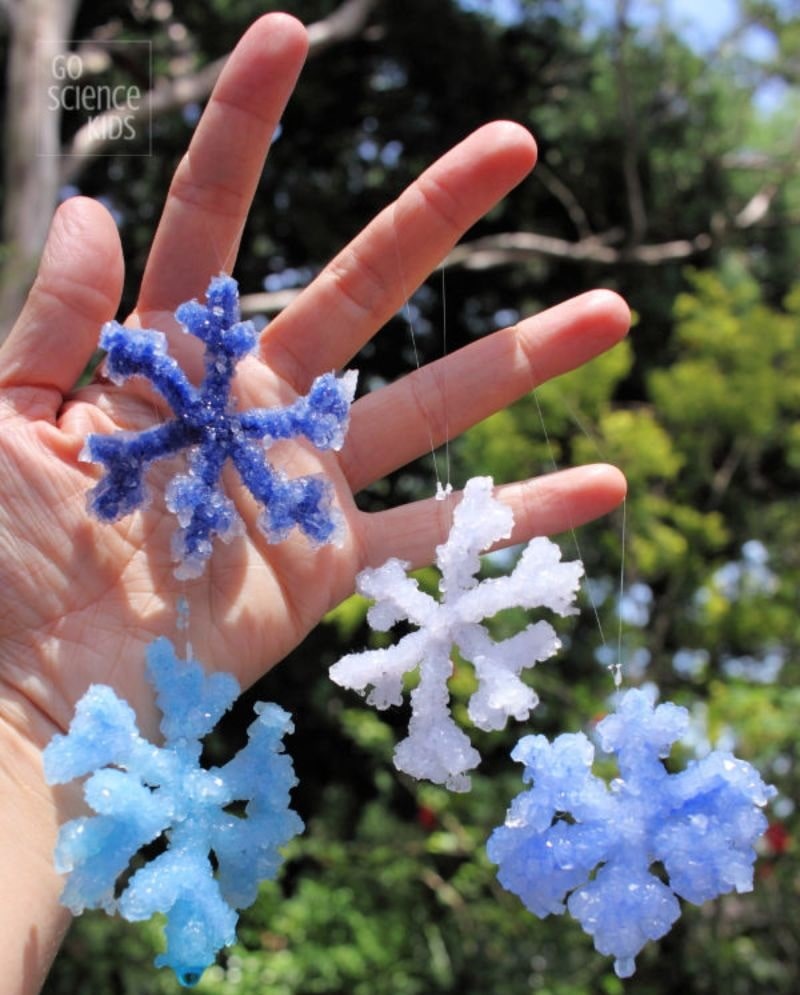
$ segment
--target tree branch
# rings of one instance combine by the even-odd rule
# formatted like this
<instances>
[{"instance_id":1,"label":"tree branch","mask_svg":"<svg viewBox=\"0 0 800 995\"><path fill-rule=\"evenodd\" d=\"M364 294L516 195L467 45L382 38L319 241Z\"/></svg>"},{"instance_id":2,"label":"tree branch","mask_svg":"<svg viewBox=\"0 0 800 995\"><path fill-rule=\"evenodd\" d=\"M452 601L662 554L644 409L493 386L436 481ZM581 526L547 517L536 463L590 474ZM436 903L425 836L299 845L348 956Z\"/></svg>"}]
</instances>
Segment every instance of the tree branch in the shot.
<instances>
[{"instance_id":1,"label":"tree branch","mask_svg":"<svg viewBox=\"0 0 800 995\"><path fill-rule=\"evenodd\" d=\"M525 232L514 232L484 237L458 246L449 254L443 265L458 266L471 270L481 270L497 266L524 263L537 256L546 256L578 262L587 261L608 265L631 262L652 266L675 260L685 259L708 249L712 243L709 235L702 234L690 240L679 240L650 245L614 248L600 237L591 237L574 242L554 237ZM299 287L272 292L245 294L240 297L241 314L246 317L257 315L273 316L291 304L304 288ZM621 232L617 230L605 234L608 241L618 239Z\"/></svg>"},{"instance_id":2,"label":"tree branch","mask_svg":"<svg viewBox=\"0 0 800 995\"><path fill-rule=\"evenodd\" d=\"M290 304L301 292L303 288L294 288L271 292L245 294L240 297L240 307L242 315L246 317L251 317L255 315L262 315L271 316L277 314Z\"/></svg>"},{"instance_id":3,"label":"tree branch","mask_svg":"<svg viewBox=\"0 0 800 995\"><path fill-rule=\"evenodd\" d=\"M640 141L638 124L627 62L628 39L630 32L628 12L629 0L616 0L616 27L617 35L614 57L620 108L620 114L625 136L622 165L631 224L631 242L640 243L645 234L647 226L647 217L644 194L639 173L639 164Z\"/></svg>"},{"instance_id":4,"label":"tree branch","mask_svg":"<svg viewBox=\"0 0 800 995\"><path fill-rule=\"evenodd\" d=\"M111 110L95 117L91 125L87 124L77 131L61 162L61 184L74 182L84 167L88 158L101 152L115 141L107 136L119 135L124 118L132 125L204 100L208 97L227 60L227 55L210 63L195 73L161 82L144 96L136 108L126 108L122 111ZM377 0L346 0L333 13L309 26L309 57L314 56L334 45L358 36L364 28Z\"/></svg>"},{"instance_id":5,"label":"tree branch","mask_svg":"<svg viewBox=\"0 0 800 995\"><path fill-rule=\"evenodd\" d=\"M591 237L592 231L588 216L572 190L561 180L557 173L540 160L537 164L534 175L548 191L552 195L560 202L573 224L579 237L583 239Z\"/></svg>"},{"instance_id":6,"label":"tree branch","mask_svg":"<svg viewBox=\"0 0 800 995\"><path fill-rule=\"evenodd\" d=\"M733 222L735 227L742 229L750 227L762 221L768 212L776 196L781 190L786 182L797 173L797 156L800 151L800 127L794 131L788 154L782 159L777 167L777 176L765 182L762 186L736 215Z\"/></svg>"},{"instance_id":7,"label":"tree branch","mask_svg":"<svg viewBox=\"0 0 800 995\"><path fill-rule=\"evenodd\" d=\"M702 233L691 239L674 240L669 242L619 247L609 245L610 236L617 236L616 232L574 241L527 232L512 232L480 238L456 247L447 258L447 264L476 270L525 261L537 256L546 256L578 262L585 261L608 265L632 262L650 266L691 257L710 248L712 241L710 234Z\"/></svg>"},{"instance_id":8,"label":"tree branch","mask_svg":"<svg viewBox=\"0 0 800 995\"><path fill-rule=\"evenodd\" d=\"M316 55L331 46L358 36L366 26L369 17L378 0L346 0L334 12L327 17L309 26L308 30L310 50L310 55Z\"/></svg>"}]
</instances>

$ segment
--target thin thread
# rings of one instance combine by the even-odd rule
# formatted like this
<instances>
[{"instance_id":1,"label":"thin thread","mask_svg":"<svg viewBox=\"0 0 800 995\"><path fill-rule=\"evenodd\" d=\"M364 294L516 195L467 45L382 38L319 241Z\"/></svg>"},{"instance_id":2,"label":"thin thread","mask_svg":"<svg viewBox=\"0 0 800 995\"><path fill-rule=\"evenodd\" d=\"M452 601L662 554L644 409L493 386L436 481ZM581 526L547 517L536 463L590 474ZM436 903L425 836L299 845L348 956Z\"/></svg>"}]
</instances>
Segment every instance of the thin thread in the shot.
<instances>
[{"instance_id":1,"label":"thin thread","mask_svg":"<svg viewBox=\"0 0 800 995\"><path fill-rule=\"evenodd\" d=\"M558 471L558 466L540 402L536 386L534 386L532 393L551 465L554 471ZM605 635L596 602L589 586L586 587L587 593L603 647L607 646ZM569 531L579 559L585 563L575 527L570 523Z\"/></svg>"},{"instance_id":2,"label":"thin thread","mask_svg":"<svg viewBox=\"0 0 800 995\"><path fill-rule=\"evenodd\" d=\"M247 215L243 217L233 238L229 243L227 252L223 253L221 244L213 226L209 222L207 217L201 212L202 222L206 237L206 244L216 263L214 275L221 273L231 276L235 261L231 256L235 247L237 255L247 221ZM185 660L193 659L193 647L191 639L191 612L187 594L188 585L186 580L182 579L180 583L180 593L177 604L177 616L176 625L178 632L185 632ZM206 292L207 287L197 287L198 297ZM191 152L189 152L189 168L191 173ZM230 271L225 265L230 258Z\"/></svg>"},{"instance_id":3,"label":"thin thread","mask_svg":"<svg viewBox=\"0 0 800 995\"><path fill-rule=\"evenodd\" d=\"M608 669L612 676L616 688L620 689L623 679L623 620L621 608L625 587L627 531L627 496L625 496L621 505L620 558L618 601L617 644L616 659L614 663L609 664ZM560 395L559 399L564 406L570 418L577 426L586 438L591 442L599 456L604 459L605 455L597 439L583 422L565 396ZM603 645L606 645L601 624L599 626ZM537 400L540 418L543 422L543 416Z\"/></svg>"},{"instance_id":4,"label":"thin thread","mask_svg":"<svg viewBox=\"0 0 800 995\"><path fill-rule=\"evenodd\" d=\"M227 271L225 265L230 256L235 247L238 256L238 248L241 244L243 233L247 223L247 211L241 220L238 229L228 247L228 252L223 255L220 244L219 239L214 236L213 226L209 224L207 217L201 212L202 221L207 237L207 244L213 252L216 260L216 270L231 276L235 260L231 258L231 273ZM191 166L191 145L188 155L190 173L194 172ZM206 288L201 288L202 293Z\"/></svg>"},{"instance_id":5,"label":"thin thread","mask_svg":"<svg viewBox=\"0 0 800 995\"><path fill-rule=\"evenodd\" d=\"M627 495L623 499L621 513L622 517L621 526L621 537L619 589L618 625L617 640L617 660L610 668L616 689L621 687L623 680L623 619L621 610L625 587L626 548L627 532Z\"/></svg>"},{"instance_id":6,"label":"thin thread","mask_svg":"<svg viewBox=\"0 0 800 995\"><path fill-rule=\"evenodd\" d=\"M413 319L399 244L396 220L393 216L392 228L397 268L404 300L403 313L410 336L416 370L420 372L421 366ZM431 424L424 398L419 397L418 402L424 414L429 438L429 448L434 470L436 485L436 499L442 499L450 493L451 488L449 482L446 489L442 484ZM393 215L396 211L396 203L393 207Z\"/></svg>"},{"instance_id":7,"label":"thin thread","mask_svg":"<svg viewBox=\"0 0 800 995\"><path fill-rule=\"evenodd\" d=\"M190 661L193 657L193 650L189 635L189 630L191 611L189 603L185 593L178 598L176 609L177 615L176 627L178 631L186 633L185 650L185 659Z\"/></svg>"},{"instance_id":8,"label":"thin thread","mask_svg":"<svg viewBox=\"0 0 800 995\"><path fill-rule=\"evenodd\" d=\"M444 415L445 439L444 446L445 452L446 474L445 494L452 493L451 470L450 437L447 380L447 366L442 364L442 384ZM446 265L442 265L441 270L441 294L442 316L442 358L446 359L448 352L447 329Z\"/></svg>"}]
</instances>

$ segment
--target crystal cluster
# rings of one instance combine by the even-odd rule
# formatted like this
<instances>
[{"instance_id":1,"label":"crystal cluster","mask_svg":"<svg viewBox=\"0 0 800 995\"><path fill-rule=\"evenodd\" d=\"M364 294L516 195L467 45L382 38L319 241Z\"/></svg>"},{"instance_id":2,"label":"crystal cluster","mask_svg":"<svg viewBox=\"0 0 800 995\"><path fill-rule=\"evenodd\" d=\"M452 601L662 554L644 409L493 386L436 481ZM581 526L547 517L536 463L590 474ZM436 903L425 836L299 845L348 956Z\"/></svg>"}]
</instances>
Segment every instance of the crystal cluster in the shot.
<instances>
[{"instance_id":1,"label":"crystal cluster","mask_svg":"<svg viewBox=\"0 0 800 995\"><path fill-rule=\"evenodd\" d=\"M509 607L545 607L561 615L570 614L583 566L578 562L561 563L559 547L543 536L528 543L511 575L479 581L480 553L511 534L514 519L511 509L493 497L491 477L468 480L447 541L437 548L436 561L441 573L440 601L420 590L415 580L407 575L408 564L393 558L378 568L364 570L357 579L357 591L375 601L367 616L374 630L386 631L402 619L418 627L391 647L346 655L331 668L330 677L340 685L362 692L371 687L367 700L381 710L402 702L404 674L419 667L419 683L411 695L412 712L408 736L395 749L395 765L404 772L462 791L471 785L465 772L477 766L481 758L450 714L448 682L452 669L451 655L455 647L474 667L479 686L468 704L469 718L484 731L502 729L510 716L523 721L538 702L535 692L520 679L521 671L553 655L561 645L551 625L542 619L503 641L494 642L482 621Z\"/></svg>"},{"instance_id":2,"label":"crystal cluster","mask_svg":"<svg viewBox=\"0 0 800 995\"><path fill-rule=\"evenodd\" d=\"M258 337L251 321L240 322L237 283L224 274L211 280L205 306L194 300L178 307L176 317L186 331L200 339L205 345L205 374L199 388L192 385L175 359L168 354L166 338L160 331L129 329L112 320L102 329L100 345L107 352L106 373L117 385L134 376L147 378L170 406L175 417L144 431L89 436L81 458L101 464L106 472L88 498L92 514L111 522L146 504L145 474L151 463L187 450L188 470L174 477L167 490L166 503L181 524L173 545L179 579L200 576L210 555L214 536L229 540L242 530L241 517L219 483L225 462L233 462L244 485L264 509L259 524L271 542L283 540L295 525L315 543L325 543L336 537L337 519L331 508L331 487L322 474L289 479L267 461L264 450L277 440L302 437L321 450L339 450L343 442L357 375L352 371L339 378L331 373L316 378L308 394L284 408L235 411L230 395L237 362L254 348Z\"/></svg>"},{"instance_id":3,"label":"crystal cluster","mask_svg":"<svg viewBox=\"0 0 800 995\"><path fill-rule=\"evenodd\" d=\"M304 828L301 820L289 807L289 792L296 782L290 757L283 752L282 737L293 730L289 715L274 704L258 703L246 746L224 766L207 769L200 765L202 742L240 692L236 680L229 674L205 675L199 661L179 659L168 639L160 638L148 647L147 668L162 715L163 746L153 745L139 735L133 710L108 687L94 684L79 702L67 735L55 736L45 751L45 770L49 783L64 783L86 775L84 798L96 815L75 819L61 827L55 855L57 869L68 876L61 901L77 915L87 908L101 908L132 920L149 919L156 911L165 914L167 950L155 962L172 968L183 985L194 985L222 947L234 942L237 911L255 901L259 881L275 878L282 861L279 849ZM134 871L126 885L123 878L141 847L163 837L167 846L161 854ZM244 803L243 816L231 808Z\"/></svg>"},{"instance_id":4,"label":"crystal cluster","mask_svg":"<svg viewBox=\"0 0 800 995\"><path fill-rule=\"evenodd\" d=\"M749 764L718 750L672 775L662 761L689 727L687 710L668 702L655 707L646 692L632 689L622 696L616 711L598 723L600 749L615 756L620 776L609 784L592 772L594 748L584 733L563 734L551 743L545 736L525 736L511 755L525 766L524 780L534 785L513 800L504 825L496 829L486 845L490 859L499 866L498 879L538 917L562 913L566 907L592 937L599 952L614 956L616 974L626 978L635 971L635 958L646 942L665 935L681 912L676 896L698 904L731 891L744 892L752 890L754 843L768 825L761 809L775 793ZM653 865L663 866L666 882Z\"/></svg>"}]
</instances>

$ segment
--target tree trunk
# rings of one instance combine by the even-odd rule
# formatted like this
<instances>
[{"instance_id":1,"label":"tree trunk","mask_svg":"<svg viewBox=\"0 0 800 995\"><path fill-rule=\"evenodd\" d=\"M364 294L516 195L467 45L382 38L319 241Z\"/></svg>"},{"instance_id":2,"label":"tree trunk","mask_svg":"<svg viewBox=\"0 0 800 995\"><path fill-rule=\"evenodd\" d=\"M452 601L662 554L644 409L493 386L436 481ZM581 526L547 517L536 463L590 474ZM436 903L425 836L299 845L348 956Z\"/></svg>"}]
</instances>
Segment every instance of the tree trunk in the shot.
<instances>
[{"instance_id":1,"label":"tree trunk","mask_svg":"<svg viewBox=\"0 0 800 995\"><path fill-rule=\"evenodd\" d=\"M8 6L10 29L7 87L8 98L5 131L5 153L4 204L2 226L4 264L0 276L0 339L5 337L19 312L33 279L57 198L59 182L60 110L48 107L48 74L42 60L64 53L71 35L78 0L16 0Z\"/></svg>"}]
</instances>

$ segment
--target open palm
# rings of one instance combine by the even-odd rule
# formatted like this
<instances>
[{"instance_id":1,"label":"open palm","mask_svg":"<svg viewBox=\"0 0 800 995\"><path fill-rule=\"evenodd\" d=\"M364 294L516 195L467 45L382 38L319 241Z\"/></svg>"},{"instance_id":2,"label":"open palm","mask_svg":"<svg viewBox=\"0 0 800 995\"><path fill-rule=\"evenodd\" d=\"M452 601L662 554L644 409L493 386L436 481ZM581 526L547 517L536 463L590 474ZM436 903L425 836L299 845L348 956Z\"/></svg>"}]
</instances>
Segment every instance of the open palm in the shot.
<instances>
[{"instance_id":1,"label":"open palm","mask_svg":"<svg viewBox=\"0 0 800 995\"><path fill-rule=\"evenodd\" d=\"M0 686L3 690L0 717L38 747L69 722L75 702L93 680L114 685L136 708L149 732L155 722L151 696L143 679L144 645L161 633L175 638L178 597L189 600L192 642L205 665L232 672L246 686L291 649L328 609L352 591L356 572L394 554L421 566L449 528L449 502L426 501L373 515L358 511L352 495L383 475L512 401L536 384L586 361L618 340L627 330L627 308L610 292L593 292L508 328L356 401L343 451L321 454L298 445L285 453L289 475L321 471L331 480L346 526L341 545L313 549L301 535L271 546L256 527L257 507L232 474L227 484L247 527L246 536L217 547L201 579L182 583L174 578L169 543L176 521L163 507L163 475L150 474L155 497L150 507L109 526L86 515L86 494L99 474L77 459L87 433L148 426L167 412L144 383L132 381L121 387L100 380L73 393L73 386L96 346L99 326L116 312L124 274L114 222L100 205L79 197L65 203L56 216L35 286L14 331L0 352ZM307 290L268 327L256 354L241 362L235 388L239 407L283 405L307 391L315 375L344 366L445 256L460 236L534 166L535 144L524 128L500 121L479 130L438 161L334 259ZM173 181L130 323L166 331L171 351L196 378L201 362L192 340L177 329L171 314L182 301L202 297L212 274L233 269L239 238L273 133L306 53L305 31L293 18L273 13L255 23L234 50ZM620 502L624 478L610 466L578 468L501 489L515 510L517 540L565 528L604 513Z\"/></svg>"}]
</instances>

